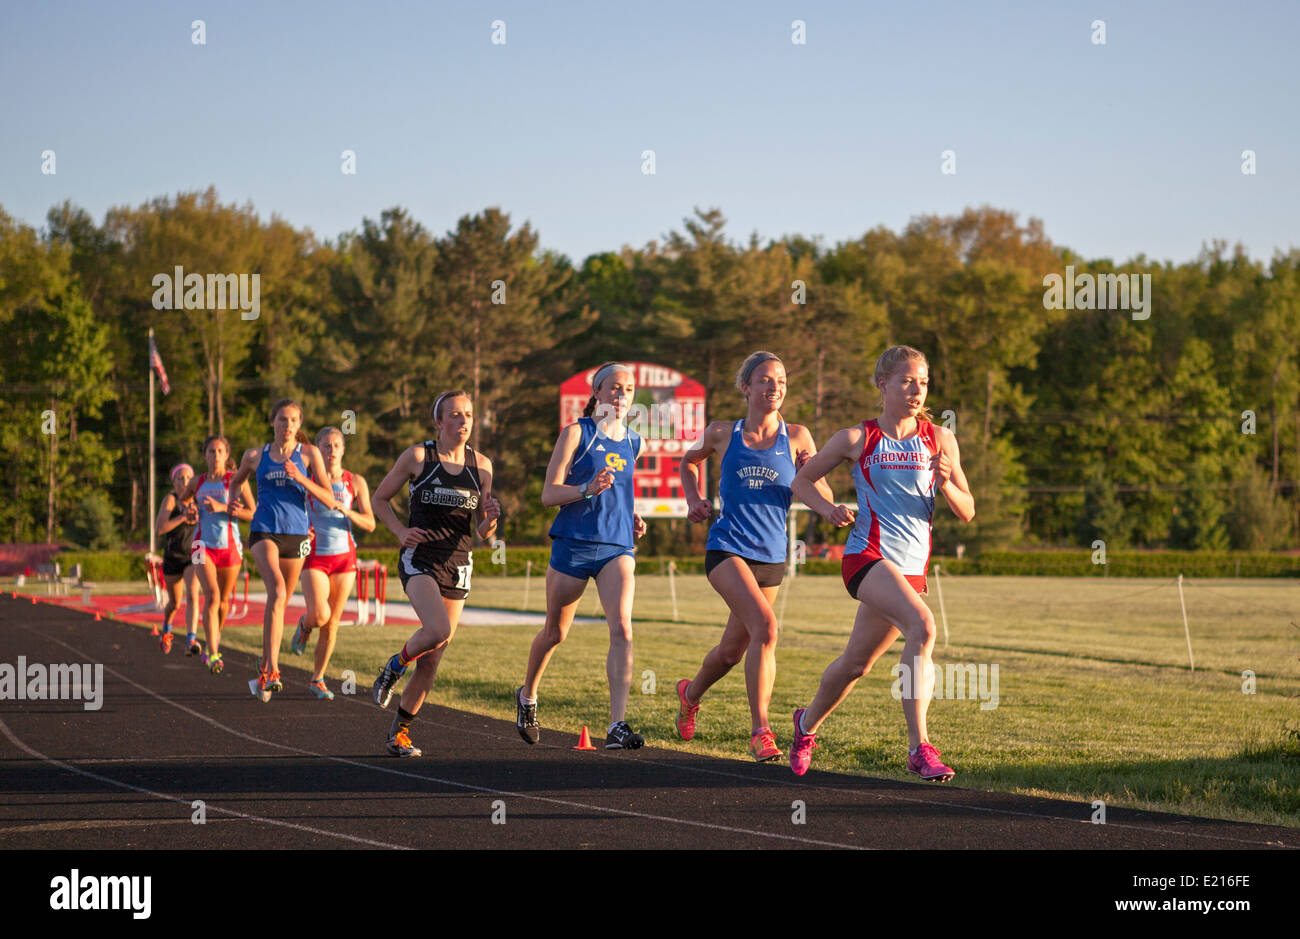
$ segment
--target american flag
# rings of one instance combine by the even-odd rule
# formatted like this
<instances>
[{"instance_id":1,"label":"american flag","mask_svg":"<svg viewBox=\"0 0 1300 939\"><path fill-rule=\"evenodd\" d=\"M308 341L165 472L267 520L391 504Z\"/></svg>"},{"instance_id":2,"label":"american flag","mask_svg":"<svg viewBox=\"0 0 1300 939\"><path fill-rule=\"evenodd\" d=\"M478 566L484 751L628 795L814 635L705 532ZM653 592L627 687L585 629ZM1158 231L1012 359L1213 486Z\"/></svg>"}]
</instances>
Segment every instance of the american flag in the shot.
<instances>
[{"instance_id":1,"label":"american flag","mask_svg":"<svg viewBox=\"0 0 1300 939\"><path fill-rule=\"evenodd\" d=\"M149 354L150 366L153 371L157 373L164 394L168 394L170 390L168 379L160 356L157 349L153 336L149 336Z\"/></svg>"}]
</instances>

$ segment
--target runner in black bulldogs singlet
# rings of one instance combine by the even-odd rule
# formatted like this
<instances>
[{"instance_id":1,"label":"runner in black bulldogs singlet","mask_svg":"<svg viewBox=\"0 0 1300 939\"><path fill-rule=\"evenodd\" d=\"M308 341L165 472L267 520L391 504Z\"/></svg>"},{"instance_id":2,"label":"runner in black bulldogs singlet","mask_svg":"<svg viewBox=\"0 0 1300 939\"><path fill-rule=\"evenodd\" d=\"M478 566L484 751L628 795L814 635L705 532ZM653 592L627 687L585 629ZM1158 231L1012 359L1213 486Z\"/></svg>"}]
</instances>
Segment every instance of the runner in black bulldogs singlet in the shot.
<instances>
[{"instance_id":1,"label":"runner in black bulldogs singlet","mask_svg":"<svg viewBox=\"0 0 1300 939\"><path fill-rule=\"evenodd\" d=\"M387 752L402 758L422 755L409 736L410 727L432 686L441 659L454 634L471 585L473 536L489 541L495 532L501 506L492 495L492 461L467 446L473 425L472 401L466 391L458 390L442 393L430 408L438 439L413 445L405 451L375 491L374 512L402 544L398 567L403 587L422 625L382 667L371 692L377 705L387 708L394 686L413 660L417 666L405 688L387 738ZM409 485L409 519L405 527L399 522L390 501L404 484Z\"/></svg>"}]
</instances>

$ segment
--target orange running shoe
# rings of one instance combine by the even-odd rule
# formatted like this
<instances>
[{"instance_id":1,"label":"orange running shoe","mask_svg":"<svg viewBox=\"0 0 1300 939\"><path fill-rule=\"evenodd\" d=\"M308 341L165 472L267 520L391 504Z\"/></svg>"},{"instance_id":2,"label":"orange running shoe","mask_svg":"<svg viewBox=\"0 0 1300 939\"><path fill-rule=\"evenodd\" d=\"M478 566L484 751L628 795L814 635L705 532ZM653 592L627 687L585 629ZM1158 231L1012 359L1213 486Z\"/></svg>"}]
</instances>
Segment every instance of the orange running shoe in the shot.
<instances>
[{"instance_id":1,"label":"orange running shoe","mask_svg":"<svg viewBox=\"0 0 1300 939\"><path fill-rule=\"evenodd\" d=\"M165 654L170 654L174 637L172 632L168 631L163 633L159 643L161 651Z\"/></svg>"},{"instance_id":2,"label":"orange running shoe","mask_svg":"<svg viewBox=\"0 0 1300 939\"><path fill-rule=\"evenodd\" d=\"M387 746L387 750L391 755L401 757L418 757L422 755L422 751L412 743L408 733L404 730L399 730L396 734L390 735Z\"/></svg>"},{"instance_id":3,"label":"orange running shoe","mask_svg":"<svg viewBox=\"0 0 1300 939\"><path fill-rule=\"evenodd\" d=\"M260 670L257 678L250 680L249 687L251 694L256 698L263 703L269 702L272 693L267 689L268 677L268 671L263 667Z\"/></svg>"}]
</instances>

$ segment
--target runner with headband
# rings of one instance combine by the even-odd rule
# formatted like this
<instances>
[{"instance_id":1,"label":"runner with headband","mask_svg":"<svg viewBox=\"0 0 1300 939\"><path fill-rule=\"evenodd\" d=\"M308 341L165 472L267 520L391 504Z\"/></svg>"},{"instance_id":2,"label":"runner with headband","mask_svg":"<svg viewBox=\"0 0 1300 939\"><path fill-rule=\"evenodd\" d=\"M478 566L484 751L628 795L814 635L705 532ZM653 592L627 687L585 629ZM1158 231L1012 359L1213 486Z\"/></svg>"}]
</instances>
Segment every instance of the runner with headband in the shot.
<instances>
[{"instance_id":1,"label":"runner with headband","mask_svg":"<svg viewBox=\"0 0 1300 939\"><path fill-rule=\"evenodd\" d=\"M624 423L634 394L634 375L630 366L608 362L593 373L592 392L581 419L561 431L547 469L542 496L543 505L561 507L550 530L552 549L546 576L547 613L545 626L532 641L524 684L515 693L517 731L528 744L536 744L540 738L536 697L541 678L554 650L566 638L576 610L589 580L594 579L609 624L610 644L606 665L610 700L610 720L605 749L640 748L645 738L632 730L625 718L633 667L632 613L635 573L635 540L645 534L646 524L634 510L633 470L644 441Z\"/></svg>"},{"instance_id":2,"label":"runner with headband","mask_svg":"<svg viewBox=\"0 0 1300 939\"><path fill-rule=\"evenodd\" d=\"M473 534L486 542L493 538L501 506L491 494L492 462L468 446L474 418L471 398L464 389L441 393L429 411L437 431L436 437L407 448L375 492L375 514L397 538L403 549L399 556L399 575L421 625L382 667L371 691L378 707L387 708L395 685L412 661L416 670L405 686L387 738L387 752L396 757L419 757L422 752L410 739L410 728L431 688L442 657L454 635L471 585ZM390 501L405 483L409 488L409 518L406 527L399 522Z\"/></svg>"}]
</instances>

